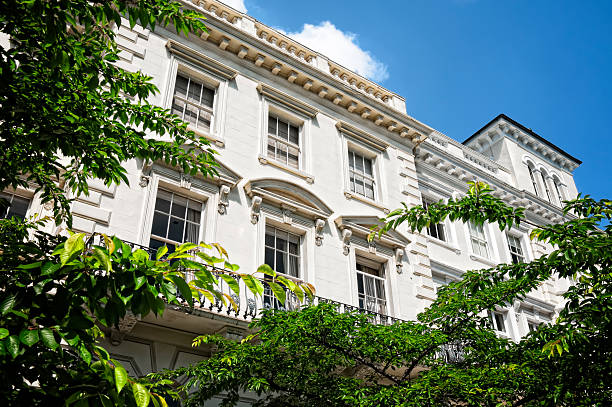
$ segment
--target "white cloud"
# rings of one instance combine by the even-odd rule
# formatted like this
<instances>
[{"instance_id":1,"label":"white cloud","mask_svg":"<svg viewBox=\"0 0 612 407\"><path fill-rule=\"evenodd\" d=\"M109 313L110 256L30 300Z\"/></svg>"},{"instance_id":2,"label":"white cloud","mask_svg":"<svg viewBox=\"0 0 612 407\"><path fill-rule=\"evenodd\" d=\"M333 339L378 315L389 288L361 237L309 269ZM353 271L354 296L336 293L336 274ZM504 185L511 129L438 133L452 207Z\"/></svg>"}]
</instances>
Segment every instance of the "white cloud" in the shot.
<instances>
[{"instance_id":1,"label":"white cloud","mask_svg":"<svg viewBox=\"0 0 612 407\"><path fill-rule=\"evenodd\" d=\"M321 53L336 62L354 71L363 76L376 81L382 81L388 78L387 66L373 57L369 51L364 50L358 45L356 34L339 30L335 25L328 21L324 21L318 25L304 24L301 32L285 33L285 34L308 47Z\"/></svg>"},{"instance_id":2,"label":"white cloud","mask_svg":"<svg viewBox=\"0 0 612 407\"><path fill-rule=\"evenodd\" d=\"M248 12L245 5L244 0L222 0L222 4L223 3L231 7L240 12L244 13Z\"/></svg>"}]
</instances>

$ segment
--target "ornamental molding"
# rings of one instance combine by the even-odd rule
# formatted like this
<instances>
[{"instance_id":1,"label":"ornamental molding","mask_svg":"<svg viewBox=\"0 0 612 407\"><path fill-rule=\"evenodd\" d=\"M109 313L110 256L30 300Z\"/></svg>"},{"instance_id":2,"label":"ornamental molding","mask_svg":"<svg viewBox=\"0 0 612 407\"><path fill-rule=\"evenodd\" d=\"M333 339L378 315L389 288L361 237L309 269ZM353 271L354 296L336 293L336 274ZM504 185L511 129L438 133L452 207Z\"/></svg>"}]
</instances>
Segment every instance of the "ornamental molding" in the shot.
<instances>
[{"instance_id":1,"label":"ornamental molding","mask_svg":"<svg viewBox=\"0 0 612 407\"><path fill-rule=\"evenodd\" d=\"M392 249L400 249L404 250L407 245L412 241L396 230L390 230L379 237L377 233L372 240L368 242L367 238L372 232L372 226L383 226L378 217L372 216L339 216L333 221L342 232L343 242L345 242L345 230L350 230L350 234L347 238L354 237L358 237L366 239L370 250L376 251L376 246L383 246Z\"/></svg>"},{"instance_id":2,"label":"ornamental molding","mask_svg":"<svg viewBox=\"0 0 612 407\"><path fill-rule=\"evenodd\" d=\"M389 144L383 140L375 137L371 135L365 131L352 126L347 123L339 120L336 124L336 128L342 133L381 152L386 150L389 146Z\"/></svg>"},{"instance_id":3,"label":"ornamental molding","mask_svg":"<svg viewBox=\"0 0 612 407\"><path fill-rule=\"evenodd\" d=\"M208 72L227 80L231 80L235 78L238 72L232 68L229 67L183 44L171 39L169 39L166 44L166 48L173 54L196 65L200 68Z\"/></svg>"},{"instance_id":4,"label":"ornamental molding","mask_svg":"<svg viewBox=\"0 0 612 407\"><path fill-rule=\"evenodd\" d=\"M263 83L258 83L257 89L262 96L278 103L294 111L310 118L315 118L318 112L318 110L310 105L299 100L270 86Z\"/></svg>"},{"instance_id":5,"label":"ornamental molding","mask_svg":"<svg viewBox=\"0 0 612 407\"><path fill-rule=\"evenodd\" d=\"M323 56L310 50L248 16L218 2L202 0L179 0L185 5L199 10L210 16L206 23L210 30L200 35L201 39L216 45L220 49L270 72L276 76L287 79L288 82L331 102L332 106L338 106L375 124L415 144L425 140L433 129L406 114L404 98L344 68Z\"/></svg>"}]
</instances>

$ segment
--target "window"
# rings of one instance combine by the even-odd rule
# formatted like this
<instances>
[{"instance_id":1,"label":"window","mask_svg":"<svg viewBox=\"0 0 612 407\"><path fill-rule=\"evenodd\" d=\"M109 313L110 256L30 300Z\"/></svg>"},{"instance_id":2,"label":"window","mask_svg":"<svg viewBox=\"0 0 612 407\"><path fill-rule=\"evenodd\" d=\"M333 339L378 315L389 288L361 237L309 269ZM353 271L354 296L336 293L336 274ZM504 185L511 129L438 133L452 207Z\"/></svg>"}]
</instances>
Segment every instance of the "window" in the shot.
<instances>
[{"instance_id":1,"label":"window","mask_svg":"<svg viewBox=\"0 0 612 407\"><path fill-rule=\"evenodd\" d=\"M157 193L149 247L156 249L166 244L170 246L169 249L173 250L172 245L180 245L181 243L188 242L199 243L201 216L203 208L203 203L194 200L160 188Z\"/></svg>"},{"instance_id":2,"label":"window","mask_svg":"<svg viewBox=\"0 0 612 407\"><path fill-rule=\"evenodd\" d=\"M547 198L549 202L552 202L551 195L548 185L546 181L546 177L544 173L542 172L541 171L542 184L543 182L544 189L546 193Z\"/></svg>"},{"instance_id":3,"label":"window","mask_svg":"<svg viewBox=\"0 0 612 407\"><path fill-rule=\"evenodd\" d=\"M26 214L30 204L30 199L24 198L18 195L0 192L0 198L5 199L8 203L9 206L0 208L0 219L9 219L13 217L16 217L21 219L25 219Z\"/></svg>"},{"instance_id":4,"label":"window","mask_svg":"<svg viewBox=\"0 0 612 407\"><path fill-rule=\"evenodd\" d=\"M534 192L537 195L539 195L539 192L535 176L534 177L534 172L533 168L529 165L528 164L528 169L531 181L533 186Z\"/></svg>"},{"instance_id":5,"label":"window","mask_svg":"<svg viewBox=\"0 0 612 407\"><path fill-rule=\"evenodd\" d=\"M473 222L469 222L468 225L469 225L470 237L472 248L473 253L477 255L485 258L489 258L488 249L488 245L485 234L483 225L477 225Z\"/></svg>"},{"instance_id":6,"label":"window","mask_svg":"<svg viewBox=\"0 0 612 407\"><path fill-rule=\"evenodd\" d=\"M520 238L511 235L507 235L508 242L510 254L511 256L511 260L513 264L523 263L525 262L525 258L522 247L521 243Z\"/></svg>"},{"instance_id":7,"label":"window","mask_svg":"<svg viewBox=\"0 0 612 407\"><path fill-rule=\"evenodd\" d=\"M538 323L532 321L528 321L527 323L529 332L533 332L537 330L539 325Z\"/></svg>"},{"instance_id":8,"label":"window","mask_svg":"<svg viewBox=\"0 0 612 407\"><path fill-rule=\"evenodd\" d=\"M192 78L180 73L177 74L172 105L171 112L177 115L185 122L197 129L209 132L211 128L211 124L213 116L213 106L215 90Z\"/></svg>"},{"instance_id":9,"label":"window","mask_svg":"<svg viewBox=\"0 0 612 407\"><path fill-rule=\"evenodd\" d=\"M299 127L285 120L270 114L268 120L268 136L267 153L268 157L293 168L299 169L300 141Z\"/></svg>"},{"instance_id":10,"label":"window","mask_svg":"<svg viewBox=\"0 0 612 407\"><path fill-rule=\"evenodd\" d=\"M265 239L265 263L278 273L297 278L300 276L300 236L278 228L270 226L266 226ZM299 308L299 302L293 293L287 292L286 301L284 307L274 296L270 288L265 286L263 302L265 307L278 309L282 308L295 309ZM266 281L270 279L270 276L265 276Z\"/></svg>"},{"instance_id":11,"label":"window","mask_svg":"<svg viewBox=\"0 0 612 407\"><path fill-rule=\"evenodd\" d=\"M557 180L554 180L553 184L554 184L555 189L558 199L559 204L562 206L563 206L563 198L560 187Z\"/></svg>"},{"instance_id":12,"label":"window","mask_svg":"<svg viewBox=\"0 0 612 407\"><path fill-rule=\"evenodd\" d=\"M372 261L361 257L357 257L356 262L359 309L376 312L380 314L386 315L386 298L384 272L384 265Z\"/></svg>"},{"instance_id":13,"label":"window","mask_svg":"<svg viewBox=\"0 0 612 407\"><path fill-rule=\"evenodd\" d=\"M373 160L353 151L349 150L348 154L349 162L349 168L350 190L355 193L371 199L375 199L375 183L373 171Z\"/></svg>"},{"instance_id":14,"label":"window","mask_svg":"<svg viewBox=\"0 0 612 407\"><path fill-rule=\"evenodd\" d=\"M504 314L500 312L493 311L489 311L488 316L489 316L489 320L493 329L498 332L505 333L506 333L505 321Z\"/></svg>"},{"instance_id":15,"label":"window","mask_svg":"<svg viewBox=\"0 0 612 407\"><path fill-rule=\"evenodd\" d=\"M442 241L446 241L445 229L443 223L438 223L436 224L431 224L427 227L428 231L428 234L432 237L433 237ZM432 202L428 200L423 199L423 206L426 210L432 203Z\"/></svg>"}]
</instances>

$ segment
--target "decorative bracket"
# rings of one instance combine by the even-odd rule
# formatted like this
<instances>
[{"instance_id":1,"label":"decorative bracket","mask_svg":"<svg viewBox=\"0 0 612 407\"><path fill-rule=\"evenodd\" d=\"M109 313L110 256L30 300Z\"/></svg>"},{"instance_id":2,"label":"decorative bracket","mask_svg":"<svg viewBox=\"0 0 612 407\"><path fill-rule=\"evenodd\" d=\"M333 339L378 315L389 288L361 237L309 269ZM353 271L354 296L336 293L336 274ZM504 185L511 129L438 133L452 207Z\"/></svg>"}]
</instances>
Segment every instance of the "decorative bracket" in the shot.
<instances>
[{"instance_id":1,"label":"decorative bracket","mask_svg":"<svg viewBox=\"0 0 612 407\"><path fill-rule=\"evenodd\" d=\"M189 190L191 189L192 179L192 177L186 174L182 173L180 175L180 184L181 188L183 188Z\"/></svg>"},{"instance_id":2,"label":"decorative bracket","mask_svg":"<svg viewBox=\"0 0 612 407\"><path fill-rule=\"evenodd\" d=\"M152 169L153 165L153 161L148 159L143 161L139 183L139 186L143 188L147 187L150 181L151 176L150 176Z\"/></svg>"},{"instance_id":3,"label":"decorative bracket","mask_svg":"<svg viewBox=\"0 0 612 407\"><path fill-rule=\"evenodd\" d=\"M377 244L373 241L368 241L368 251L373 254L376 254L376 249L377 251L376 245Z\"/></svg>"},{"instance_id":4,"label":"decorative bracket","mask_svg":"<svg viewBox=\"0 0 612 407\"><path fill-rule=\"evenodd\" d=\"M252 198L251 211L251 223L253 224L257 224L260 216L260 209L262 201L262 198L259 196L255 196Z\"/></svg>"},{"instance_id":5,"label":"decorative bracket","mask_svg":"<svg viewBox=\"0 0 612 407\"><path fill-rule=\"evenodd\" d=\"M401 274L402 272L402 259L404 254L404 250L400 248L396 248L395 253L396 270L398 274Z\"/></svg>"},{"instance_id":6,"label":"decorative bracket","mask_svg":"<svg viewBox=\"0 0 612 407\"><path fill-rule=\"evenodd\" d=\"M352 235L352 231L353 230L346 228L342 230L343 251L343 255L348 255L350 251L350 239Z\"/></svg>"},{"instance_id":7,"label":"decorative bracket","mask_svg":"<svg viewBox=\"0 0 612 407\"><path fill-rule=\"evenodd\" d=\"M282 216L283 218L283 223L290 225L292 225L293 220L292 215L294 211L294 209L286 205L282 204L281 205Z\"/></svg>"},{"instance_id":8,"label":"decorative bracket","mask_svg":"<svg viewBox=\"0 0 612 407\"><path fill-rule=\"evenodd\" d=\"M218 213L224 215L227 211L227 207L229 203L228 198L230 191L230 187L227 185L222 185L219 189L219 194Z\"/></svg>"},{"instance_id":9,"label":"decorative bracket","mask_svg":"<svg viewBox=\"0 0 612 407\"><path fill-rule=\"evenodd\" d=\"M317 246L321 246L323 241L323 229L325 225L325 220L321 219L317 219L315 222L315 243Z\"/></svg>"}]
</instances>

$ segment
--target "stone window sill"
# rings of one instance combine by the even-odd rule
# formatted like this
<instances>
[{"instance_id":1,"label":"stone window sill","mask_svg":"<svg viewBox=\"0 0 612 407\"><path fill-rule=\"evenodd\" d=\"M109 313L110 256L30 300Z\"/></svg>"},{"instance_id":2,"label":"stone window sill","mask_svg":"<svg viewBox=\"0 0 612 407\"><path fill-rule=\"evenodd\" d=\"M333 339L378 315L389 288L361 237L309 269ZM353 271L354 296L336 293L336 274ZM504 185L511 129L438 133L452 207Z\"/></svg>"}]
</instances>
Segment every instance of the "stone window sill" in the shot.
<instances>
[{"instance_id":1,"label":"stone window sill","mask_svg":"<svg viewBox=\"0 0 612 407\"><path fill-rule=\"evenodd\" d=\"M200 129L195 128L190 125L188 125L187 129L194 132L195 134L199 136L204 137L213 143L217 146L222 148L225 147L225 139L216 134L200 130Z\"/></svg>"},{"instance_id":2,"label":"stone window sill","mask_svg":"<svg viewBox=\"0 0 612 407\"><path fill-rule=\"evenodd\" d=\"M390 210L386 207L385 206L378 203L373 200L347 190L344 190L344 194L347 199L354 199L365 203L381 210L386 214L390 213Z\"/></svg>"},{"instance_id":3,"label":"stone window sill","mask_svg":"<svg viewBox=\"0 0 612 407\"><path fill-rule=\"evenodd\" d=\"M497 263L489 259L474 254L470 254L470 256L469 256L471 260L477 261L491 267L493 267L497 266Z\"/></svg>"},{"instance_id":4,"label":"stone window sill","mask_svg":"<svg viewBox=\"0 0 612 407\"><path fill-rule=\"evenodd\" d=\"M263 165L271 165L285 171L304 179L305 179L307 183L312 184L314 183L314 176L310 174L300 170L290 167L279 162L262 155L259 155L258 158L259 162Z\"/></svg>"}]
</instances>

